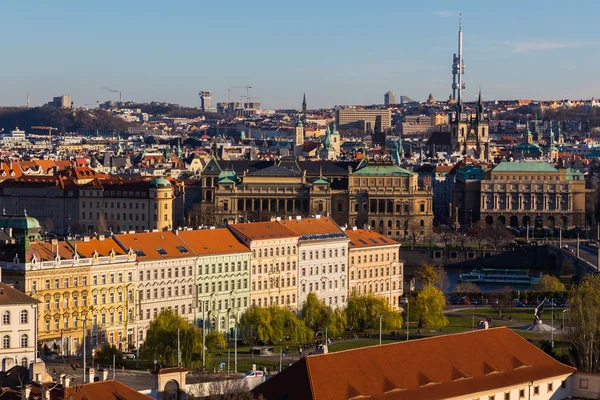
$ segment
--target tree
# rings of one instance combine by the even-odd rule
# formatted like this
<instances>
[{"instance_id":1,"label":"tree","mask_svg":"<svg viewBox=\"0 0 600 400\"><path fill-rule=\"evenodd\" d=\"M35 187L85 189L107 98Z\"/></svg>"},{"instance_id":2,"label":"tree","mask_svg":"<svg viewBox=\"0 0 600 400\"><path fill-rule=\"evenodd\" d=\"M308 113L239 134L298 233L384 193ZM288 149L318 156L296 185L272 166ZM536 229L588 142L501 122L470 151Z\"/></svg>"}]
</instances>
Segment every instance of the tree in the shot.
<instances>
[{"instance_id":1,"label":"tree","mask_svg":"<svg viewBox=\"0 0 600 400\"><path fill-rule=\"evenodd\" d=\"M439 271L434 265L424 264L417 270L417 274L425 286L429 286L434 285L439 279Z\"/></svg>"},{"instance_id":2,"label":"tree","mask_svg":"<svg viewBox=\"0 0 600 400\"><path fill-rule=\"evenodd\" d=\"M425 228L421 225L419 220L414 217L410 217L406 222L406 228L405 235L407 232L412 242L412 247L415 247L419 237L420 237L421 233Z\"/></svg>"},{"instance_id":3,"label":"tree","mask_svg":"<svg viewBox=\"0 0 600 400\"><path fill-rule=\"evenodd\" d=\"M514 237L505 226L498 223L499 224L494 224L488 225L485 233L485 237L488 243L496 250L500 245L506 243Z\"/></svg>"},{"instance_id":4,"label":"tree","mask_svg":"<svg viewBox=\"0 0 600 400\"><path fill-rule=\"evenodd\" d=\"M512 287L506 286L499 291L490 293L489 297L489 301L492 307L498 315L498 318L502 316L504 310L512 305Z\"/></svg>"},{"instance_id":5,"label":"tree","mask_svg":"<svg viewBox=\"0 0 600 400\"><path fill-rule=\"evenodd\" d=\"M535 290L539 291L548 292L561 292L566 291L566 287L556 276L548 275L542 275L539 282L534 285Z\"/></svg>"},{"instance_id":6,"label":"tree","mask_svg":"<svg viewBox=\"0 0 600 400\"><path fill-rule=\"evenodd\" d=\"M448 320L445 315L444 311L446 300L443 293L438 289L431 285L428 285L417 293L415 304L415 317L418 321L419 327L426 326L438 328L444 327L448 325Z\"/></svg>"},{"instance_id":7,"label":"tree","mask_svg":"<svg viewBox=\"0 0 600 400\"><path fill-rule=\"evenodd\" d=\"M261 341L267 343L273 343L280 342L286 339L296 343L304 343L312 338L313 333L298 316L287 308L283 307L273 306L266 308L254 306L246 311L241 317L240 322L242 328L247 332L249 337L254 341Z\"/></svg>"},{"instance_id":8,"label":"tree","mask_svg":"<svg viewBox=\"0 0 600 400\"><path fill-rule=\"evenodd\" d=\"M443 242L446 249L450 247L451 242L453 242L456 238L456 232L451 229L450 227L446 226L439 226L434 229L434 231L437 235Z\"/></svg>"},{"instance_id":9,"label":"tree","mask_svg":"<svg viewBox=\"0 0 600 400\"><path fill-rule=\"evenodd\" d=\"M356 328L360 331L370 328L379 327L380 316L383 316L382 324L387 329L400 329L402 325L402 317L400 313L392 309L387 303L385 299L369 294L364 295L352 294L348 300L348 305L346 309L346 315L348 324Z\"/></svg>"},{"instance_id":10,"label":"tree","mask_svg":"<svg viewBox=\"0 0 600 400\"><path fill-rule=\"evenodd\" d=\"M475 283L471 282L460 282L455 285L455 292L467 294L468 293L480 293L481 291L480 289Z\"/></svg>"},{"instance_id":11,"label":"tree","mask_svg":"<svg viewBox=\"0 0 600 400\"><path fill-rule=\"evenodd\" d=\"M478 245L479 250L483 249L482 248L482 244L486 242L488 233L488 227L485 221L481 220L472 225L471 229L469 230L469 234Z\"/></svg>"},{"instance_id":12,"label":"tree","mask_svg":"<svg viewBox=\"0 0 600 400\"><path fill-rule=\"evenodd\" d=\"M302 319L308 328L314 331L323 330L327 329L331 336L337 336L342 334L346 326L346 318L345 313L338 309L334 311L331 307L326 305L323 300L319 300L315 294L311 292L308 295L302 307L301 313Z\"/></svg>"},{"instance_id":13,"label":"tree","mask_svg":"<svg viewBox=\"0 0 600 400\"><path fill-rule=\"evenodd\" d=\"M573 287L570 292L568 317L569 321L569 327L567 331L567 338L571 346L570 361L578 370L586 372L600 372L600 275L593 275L579 285Z\"/></svg>"},{"instance_id":14,"label":"tree","mask_svg":"<svg viewBox=\"0 0 600 400\"><path fill-rule=\"evenodd\" d=\"M220 353L227 348L227 342L224 333L212 330L206 334L205 339L206 346L209 351L217 351Z\"/></svg>"},{"instance_id":15,"label":"tree","mask_svg":"<svg viewBox=\"0 0 600 400\"><path fill-rule=\"evenodd\" d=\"M201 329L189 323L184 319L167 308L159 314L150 324L145 341L141 349L143 357L147 359L154 359L159 360L162 365L177 366L177 355L178 329L181 354L182 365L193 370L201 365L200 356L202 352L202 338Z\"/></svg>"},{"instance_id":16,"label":"tree","mask_svg":"<svg viewBox=\"0 0 600 400\"><path fill-rule=\"evenodd\" d=\"M114 356L116 360L121 360L121 353L116 346L108 344L104 344L101 348L97 353L95 358L97 361L104 362L112 363Z\"/></svg>"}]
</instances>

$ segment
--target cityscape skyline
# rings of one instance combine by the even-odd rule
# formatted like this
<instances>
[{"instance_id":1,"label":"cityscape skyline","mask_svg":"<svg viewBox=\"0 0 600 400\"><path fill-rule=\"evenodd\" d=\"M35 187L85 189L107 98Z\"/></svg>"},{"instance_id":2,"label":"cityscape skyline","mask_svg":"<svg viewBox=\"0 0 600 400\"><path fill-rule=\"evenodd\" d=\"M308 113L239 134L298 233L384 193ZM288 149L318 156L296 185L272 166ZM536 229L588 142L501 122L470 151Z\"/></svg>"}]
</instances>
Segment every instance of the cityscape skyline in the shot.
<instances>
[{"instance_id":1,"label":"cityscape skyline","mask_svg":"<svg viewBox=\"0 0 600 400\"><path fill-rule=\"evenodd\" d=\"M0 68L5 80L0 96L2 105L25 105L28 92L33 106L43 105L59 94L69 94L77 106L95 106L97 101L118 100L120 90L124 101L163 101L192 106L200 106L199 90L211 91L214 103L227 100L229 87L251 85L250 96L256 96L265 108L299 108L305 91L309 108L331 107L340 104L381 104L387 90L418 100L425 100L430 92L437 99L445 99L452 93L451 56L457 51L458 14L463 13L465 76L465 101L475 101L480 85L485 99L536 99L591 98L599 91L593 67L600 58L593 50L600 42L593 40L593 16L600 6L593 2L584 2L587 12L583 14L558 2L547 2L542 10L531 4L520 4L518 14L505 5L463 2L460 9L449 9L446 2L432 2L425 6L385 2L379 7L357 11L336 1L320 6L315 14L316 3L310 1L300 6L265 3L259 7L240 4L227 8L214 4L180 3L178 8L165 11L159 2L104 3L100 6L73 2L54 4L38 3L34 12L18 2L6 5L6 14L11 16L0 29L3 34L15 38L5 46L6 61ZM246 90L232 89L231 98L235 102ZM71 45L56 47L56 38L65 38Z\"/></svg>"}]
</instances>

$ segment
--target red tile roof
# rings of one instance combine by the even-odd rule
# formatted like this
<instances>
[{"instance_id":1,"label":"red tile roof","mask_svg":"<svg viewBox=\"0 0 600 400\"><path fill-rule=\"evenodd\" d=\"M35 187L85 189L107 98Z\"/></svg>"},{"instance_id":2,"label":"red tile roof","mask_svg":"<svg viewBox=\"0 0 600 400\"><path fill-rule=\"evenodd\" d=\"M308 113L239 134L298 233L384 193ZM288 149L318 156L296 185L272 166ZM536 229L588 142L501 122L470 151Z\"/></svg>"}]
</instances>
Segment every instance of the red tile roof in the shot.
<instances>
[{"instance_id":1,"label":"red tile roof","mask_svg":"<svg viewBox=\"0 0 600 400\"><path fill-rule=\"evenodd\" d=\"M74 248L76 246L77 251L81 257L87 258L91 258L96 250L100 256L107 256L110 254L111 250L115 250L116 255L123 255L128 253L112 238L106 238L102 241L96 238L91 238L89 242L81 241L71 242L71 244Z\"/></svg>"},{"instance_id":2,"label":"red tile roof","mask_svg":"<svg viewBox=\"0 0 600 400\"><path fill-rule=\"evenodd\" d=\"M31 297L20 291L5 283L0 283L0 306L3 306L13 304L33 304L40 303L40 301Z\"/></svg>"},{"instance_id":3,"label":"red tile roof","mask_svg":"<svg viewBox=\"0 0 600 400\"><path fill-rule=\"evenodd\" d=\"M244 245L226 228L221 228L217 229L200 230L188 231L179 231L178 235L197 255L220 254L231 253L250 252L249 248Z\"/></svg>"},{"instance_id":4,"label":"red tile roof","mask_svg":"<svg viewBox=\"0 0 600 400\"><path fill-rule=\"evenodd\" d=\"M345 234L350 238L349 249L356 248L377 246L392 245L396 245L400 243L388 237L382 235L375 231L364 229L346 229Z\"/></svg>"},{"instance_id":5,"label":"red tile roof","mask_svg":"<svg viewBox=\"0 0 600 400\"><path fill-rule=\"evenodd\" d=\"M175 258L180 257L193 257L194 254L191 248L186 245L174 232L150 232L130 234L119 234L114 236L117 241L126 249L132 248L136 253L138 261Z\"/></svg>"},{"instance_id":6,"label":"red tile roof","mask_svg":"<svg viewBox=\"0 0 600 400\"><path fill-rule=\"evenodd\" d=\"M270 222L258 222L235 224L228 225L229 228L252 240L269 240L295 237L300 236L289 229L275 221Z\"/></svg>"},{"instance_id":7,"label":"red tile roof","mask_svg":"<svg viewBox=\"0 0 600 400\"><path fill-rule=\"evenodd\" d=\"M339 226L329 217L323 217L317 218L312 217L308 218L294 219L288 220L283 219L278 222L299 236L310 234L339 233L343 232L342 231Z\"/></svg>"},{"instance_id":8,"label":"red tile roof","mask_svg":"<svg viewBox=\"0 0 600 400\"><path fill-rule=\"evenodd\" d=\"M74 251L68 243L64 241L58 241L57 245L52 245L51 242L37 242L31 243L31 247L38 255L38 261L52 261L56 256L57 250L61 259L72 259L74 255ZM26 260L29 262L30 260Z\"/></svg>"},{"instance_id":9,"label":"red tile roof","mask_svg":"<svg viewBox=\"0 0 600 400\"><path fill-rule=\"evenodd\" d=\"M97 382L66 388L66 396L62 397L72 400L150 400L152 398L140 393L118 381L112 380L105 381ZM57 399L61 398L52 396Z\"/></svg>"},{"instance_id":10,"label":"red tile roof","mask_svg":"<svg viewBox=\"0 0 600 400\"><path fill-rule=\"evenodd\" d=\"M508 386L527 386L528 382L551 378L566 377L576 370L560 363L506 327L502 327L388 344L307 357L280 374L275 376L253 390L255 396L261 394L266 398L307 399L330 400L359 398L363 397L373 400L417 400L440 399L466 396L476 393L496 392Z\"/></svg>"}]
</instances>

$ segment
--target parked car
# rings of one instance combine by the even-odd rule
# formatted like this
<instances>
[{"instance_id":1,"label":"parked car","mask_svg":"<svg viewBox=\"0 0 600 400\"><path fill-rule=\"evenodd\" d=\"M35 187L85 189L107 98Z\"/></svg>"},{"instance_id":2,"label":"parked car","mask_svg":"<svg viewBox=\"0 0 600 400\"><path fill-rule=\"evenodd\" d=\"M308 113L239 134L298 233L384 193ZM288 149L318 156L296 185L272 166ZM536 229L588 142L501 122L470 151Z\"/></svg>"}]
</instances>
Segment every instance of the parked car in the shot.
<instances>
[{"instance_id":1,"label":"parked car","mask_svg":"<svg viewBox=\"0 0 600 400\"><path fill-rule=\"evenodd\" d=\"M134 360L136 358L135 354L131 353L125 353L122 355L122 359L125 360Z\"/></svg>"},{"instance_id":2,"label":"parked car","mask_svg":"<svg viewBox=\"0 0 600 400\"><path fill-rule=\"evenodd\" d=\"M556 303L551 301L547 299L546 299L542 302L544 305L544 307L555 307L557 306Z\"/></svg>"},{"instance_id":3,"label":"parked car","mask_svg":"<svg viewBox=\"0 0 600 400\"><path fill-rule=\"evenodd\" d=\"M521 308L526 307L525 304L524 304L520 301L516 299L513 302L513 306L517 308Z\"/></svg>"},{"instance_id":4,"label":"parked car","mask_svg":"<svg viewBox=\"0 0 600 400\"><path fill-rule=\"evenodd\" d=\"M263 371L249 371L244 374L243 378L244 378L263 377L264 375Z\"/></svg>"}]
</instances>

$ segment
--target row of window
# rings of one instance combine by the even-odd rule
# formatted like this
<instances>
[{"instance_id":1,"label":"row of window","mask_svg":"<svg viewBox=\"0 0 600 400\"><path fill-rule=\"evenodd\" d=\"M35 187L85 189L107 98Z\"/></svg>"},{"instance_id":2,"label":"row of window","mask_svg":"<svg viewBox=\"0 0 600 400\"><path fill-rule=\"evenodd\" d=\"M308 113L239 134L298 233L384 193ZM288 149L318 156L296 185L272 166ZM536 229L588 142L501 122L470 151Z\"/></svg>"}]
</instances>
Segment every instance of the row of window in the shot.
<instances>
[{"instance_id":1,"label":"row of window","mask_svg":"<svg viewBox=\"0 0 600 400\"><path fill-rule=\"evenodd\" d=\"M531 388L527 389L519 389L518 398L520 400L530 398L531 395L536 396L540 396L540 386L536 385ZM547 393L552 393L554 390L553 383L547 383ZM504 395L504 400L512 400L511 392L505 392ZM497 400L495 395L488 395L486 400ZM563 381L561 388L565 389L566 385L566 381ZM485 400L479 397L473 400Z\"/></svg>"},{"instance_id":2,"label":"row of window","mask_svg":"<svg viewBox=\"0 0 600 400\"><path fill-rule=\"evenodd\" d=\"M287 277L287 279L282 277L280 281L278 278L269 278L270 286L267 285L268 280L261 281L259 280L258 282L254 281L252 283L252 291L255 291L257 287L259 291L264 289L264 290L277 288L294 287L296 286L296 277Z\"/></svg>"},{"instance_id":3,"label":"row of window","mask_svg":"<svg viewBox=\"0 0 600 400\"><path fill-rule=\"evenodd\" d=\"M338 264L334 265L330 265L328 266L322 265L320 269L319 266L304 267L301 272L301 276L306 276L308 270L308 276L326 274L328 269L328 274L338 273ZM341 273L345 272L345 265L341 264L339 269ZM321 273L318 271L321 270Z\"/></svg>"},{"instance_id":4,"label":"row of window","mask_svg":"<svg viewBox=\"0 0 600 400\"><path fill-rule=\"evenodd\" d=\"M104 285L108 283L112 284L115 283L115 276L116 278L116 282L121 283L123 282L123 274L124 273L120 272L115 275L115 273L105 274L100 274L100 283ZM133 279L133 274L130 270L127 274L127 282L131 282ZM93 285L98 285L98 275L94 274L92 278Z\"/></svg>"},{"instance_id":5,"label":"row of window","mask_svg":"<svg viewBox=\"0 0 600 400\"><path fill-rule=\"evenodd\" d=\"M321 258L326 258L328 253L329 258L336 257L340 257L340 249L341 251L341 256L344 257L346 252L346 247L342 247L338 249L338 248L333 249L331 248L327 251L326 249L311 251L313 250L307 251L302 251L302 260L306 260L308 254L308 259L312 260L313 258L318 260L321 254Z\"/></svg>"},{"instance_id":6,"label":"row of window","mask_svg":"<svg viewBox=\"0 0 600 400\"><path fill-rule=\"evenodd\" d=\"M62 279L63 284L62 288L69 288L71 283L73 287L78 287L81 281L82 286L87 286L87 276L81 277L75 277L69 278L67 277ZM51 288L57 289L61 288L60 284L60 279L55 277L52 288L51 286L51 280L46 278L44 286L46 290L52 289ZM38 291L37 285L37 281L33 280L31 283L32 287L32 291Z\"/></svg>"},{"instance_id":7,"label":"row of window","mask_svg":"<svg viewBox=\"0 0 600 400\"><path fill-rule=\"evenodd\" d=\"M267 297L255 299L252 300L252 305L254 306L258 305L259 307L263 306L284 305L290 305L296 303L296 294L289 295L273 296L269 297L269 302L267 302Z\"/></svg>"},{"instance_id":8,"label":"row of window","mask_svg":"<svg viewBox=\"0 0 600 400\"><path fill-rule=\"evenodd\" d=\"M192 304L188 304L186 309L186 304L182 304L180 309L178 305L175 305L174 308L168 305L167 309L172 310L178 315L186 315L186 310L190 313L193 311ZM164 311L165 307L161 307L159 308L153 308L152 314L150 309L145 309L145 319L149 320L157 317L159 312ZM142 320L144 319L144 315L143 311L140 311L140 319ZM141 336L140 340L143 340Z\"/></svg>"},{"instance_id":9,"label":"row of window","mask_svg":"<svg viewBox=\"0 0 600 400\"><path fill-rule=\"evenodd\" d=\"M146 214L135 214L129 213L129 220L127 217L127 213L122 213L122 221L145 221ZM121 213L115 213L104 213L104 219L107 220L121 220ZM88 212L89 220L94 219L92 212ZM101 213L97 212L95 218L96 220L100 220L100 214ZM86 219L86 213L84 210L82 213L82 219ZM155 221L157 220L155 215ZM116 219L115 217L116 214Z\"/></svg>"},{"instance_id":10,"label":"row of window","mask_svg":"<svg viewBox=\"0 0 600 400\"><path fill-rule=\"evenodd\" d=\"M54 332L63 329L80 329L80 321L79 317L74 315L72 319L65 315L62 320L62 329L61 327L59 318L55 318L52 320L49 318L45 319L45 331L50 332L52 326ZM103 326L107 324L122 324L124 316L122 311L118 311L117 313L113 312L108 312L110 313L103 312L99 315L96 314L92 315L92 326L89 326L89 321L87 328L97 327L98 325ZM131 308L128 312L128 320L133 322L133 311Z\"/></svg>"},{"instance_id":11,"label":"row of window","mask_svg":"<svg viewBox=\"0 0 600 400\"><path fill-rule=\"evenodd\" d=\"M358 294L362 294L384 292L390 292L390 281L384 282L370 282L362 284L360 283L352 290L357 290ZM392 281L392 285L391 290L396 290L396 281ZM398 290L400 287L398 284ZM385 288L383 287L385 283Z\"/></svg>"},{"instance_id":12,"label":"row of window","mask_svg":"<svg viewBox=\"0 0 600 400\"><path fill-rule=\"evenodd\" d=\"M232 279L231 281L220 281L216 282L204 283L204 293L206 294L220 292L227 292L231 291L236 290L235 280ZM237 290L242 290L242 280L238 278L237 283ZM248 289L248 280L243 278L243 289ZM203 285L201 282L198 286L198 293L201 294L203 293Z\"/></svg>"},{"instance_id":13,"label":"row of window","mask_svg":"<svg viewBox=\"0 0 600 400\"><path fill-rule=\"evenodd\" d=\"M286 251L286 247L284 246L272 248L266 249L259 248L258 251L253 250L253 257L256 257L257 252L259 258L263 257L268 257L289 255L296 254L296 246L287 246L287 254Z\"/></svg>"},{"instance_id":14,"label":"row of window","mask_svg":"<svg viewBox=\"0 0 600 400\"><path fill-rule=\"evenodd\" d=\"M379 253L375 253L374 255L369 253L368 258L368 262L379 262ZM367 261L367 256L366 254L360 255L360 254L356 256L356 263L366 263ZM390 261L390 253L386 253L381 255L381 261ZM397 253L393 251L392 256L392 260L396 262ZM351 256L351 264L355 264L355 256Z\"/></svg>"},{"instance_id":15,"label":"row of window","mask_svg":"<svg viewBox=\"0 0 600 400\"><path fill-rule=\"evenodd\" d=\"M309 292L327 291L327 281L321 281L319 286L319 282L312 283L311 281L308 285ZM338 280L328 280L328 285L329 291L338 289ZM307 284L303 282L301 289L302 289L302 293L306 293ZM340 284L341 288L345 288L346 284L345 285L345 280L342 279Z\"/></svg>"},{"instance_id":16,"label":"row of window","mask_svg":"<svg viewBox=\"0 0 600 400\"><path fill-rule=\"evenodd\" d=\"M390 276L390 267L370 268L357 268L357 279L367 278L367 271L368 273L368 278ZM350 271L350 279L353 280L355 279L355 271ZM391 271L393 276L397 275L396 274L396 266L393 266Z\"/></svg>"},{"instance_id":17,"label":"row of window","mask_svg":"<svg viewBox=\"0 0 600 400\"><path fill-rule=\"evenodd\" d=\"M121 202L116 202L116 208L115 206L115 202L110 202L110 209L118 209L120 208L127 209L128 202L123 202L121 207ZM135 209L139 209L141 203L141 209L145 209L145 202L140 203L136 202L136 203L129 202L129 209L134 209L134 203L135 205ZM93 201L89 201L87 205L91 208L95 207ZM100 208L101 206L101 202L97 201L96 204L96 208ZM105 201L104 204L104 208L109 208L109 203ZM86 208L86 201L82 201L82 208Z\"/></svg>"},{"instance_id":18,"label":"row of window","mask_svg":"<svg viewBox=\"0 0 600 400\"><path fill-rule=\"evenodd\" d=\"M267 264L263 265L259 264L258 266L252 266L252 274L255 276L258 270L258 274L267 273L271 273L287 271L296 271L296 261L289 262L288 260L287 264L282 262L280 270L280 263L272 263L268 265Z\"/></svg>"},{"instance_id":19,"label":"row of window","mask_svg":"<svg viewBox=\"0 0 600 400\"><path fill-rule=\"evenodd\" d=\"M203 268L204 270L204 274L208 275L210 271L211 274L220 273L226 272L224 273L233 272L242 272L242 261L236 262L231 262L231 269L229 262L208 265L200 266L198 268L198 274L201 275L203 274ZM243 261L243 270L246 271L248 270L248 261Z\"/></svg>"},{"instance_id":20,"label":"row of window","mask_svg":"<svg viewBox=\"0 0 600 400\"><path fill-rule=\"evenodd\" d=\"M192 285L188 286L187 291L185 285L182 285L181 288L177 286L172 287L170 286L166 288L161 286L160 292L158 288L154 288L151 292L151 289L146 289L145 294L143 290L138 290L138 299L141 301L145 299L148 300L152 299L176 297L181 296L186 296L186 294L192 295Z\"/></svg>"},{"instance_id":21,"label":"row of window","mask_svg":"<svg viewBox=\"0 0 600 400\"><path fill-rule=\"evenodd\" d=\"M29 339L27 334L21 334L20 339L20 347L23 348L29 347ZM10 349L11 347L11 339L9 335L4 335L2 341L3 350L4 349Z\"/></svg>"},{"instance_id":22,"label":"row of window","mask_svg":"<svg viewBox=\"0 0 600 400\"><path fill-rule=\"evenodd\" d=\"M167 268L163 268L159 270L155 268L152 273L151 270L145 270L145 279L149 281L153 278L155 280L159 279L159 272L160 274L160 279L171 278L173 277L178 278L181 274L181 277L186 277L186 266L179 267ZM139 280L140 282L144 281L144 271L139 271ZM192 266L188 266L187 271L189 276L193 276L193 271Z\"/></svg>"},{"instance_id":23,"label":"row of window","mask_svg":"<svg viewBox=\"0 0 600 400\"><path fill-rule=\"evenodd\" d=\"M2 313L2 321L3 325L7 325L11 324L11 315L10 311L6 310ZM19 319L21 324L24 324L28 323L28 310L21 310L19 315L21 319Z\"/></svg>"},{"instance_id":24,"label":"row of window","mask_svg":"<svg viewBox=\"0 0 600 400\"><path fill-rule=\"evenodd\" d=\"M123 196L126 197L146 197L147 192L141 191L134 191L105 191L99 192L101 191L88 190L90 191L82 190L82 196L88 196L95 197L93 196L112 197L116 196L119 197Z\"/></svg>"}]
</instances>

